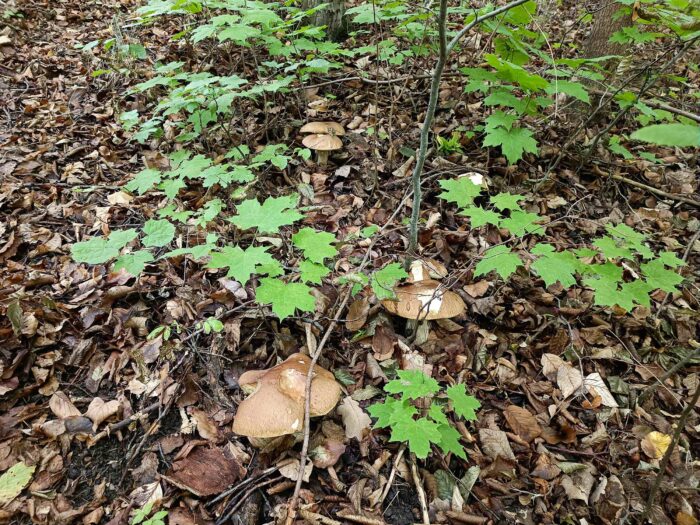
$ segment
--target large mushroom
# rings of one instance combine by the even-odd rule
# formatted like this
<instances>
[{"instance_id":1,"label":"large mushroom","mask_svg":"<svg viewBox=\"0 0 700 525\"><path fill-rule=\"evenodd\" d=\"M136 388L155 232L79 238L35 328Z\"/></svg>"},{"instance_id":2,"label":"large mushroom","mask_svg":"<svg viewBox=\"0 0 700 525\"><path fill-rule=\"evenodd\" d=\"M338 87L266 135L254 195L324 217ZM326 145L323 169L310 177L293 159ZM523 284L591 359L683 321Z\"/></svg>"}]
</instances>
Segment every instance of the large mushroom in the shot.
<instances>
[{"instance_id":1,"label":"large mushroom","mask_svg":"<svg viewBox=\"0 0 700 525\"><path fill-rule=\"evenodd\" d=\"M250 394L239 406L233 424L233 432L249 437L254 445L260 440L299 433L303 429L306 378L309 370L311 358L297 352L278 365L268 370L256 370L245 372L238 380L243 391ZM316 365L314 368L310 394L310 417L324 416L333 409L339 400L341 391L332 373Z\"/></svg>"},{"instance_id":2,"label":"large mushroom","mask_svg":"<svg viewBox=\"0 0 700 525\"><path fill-rule=\"evenodd\" d=\"M309 122L300 129L301 133L309 134L303 139L302 144L309 149L316 151L318 164L322 166L326 164L328 160L329 152L342 148L342 141L337 137L345 135L344 129L340 124L333 122Z\"/></svg>"}]
</instances>

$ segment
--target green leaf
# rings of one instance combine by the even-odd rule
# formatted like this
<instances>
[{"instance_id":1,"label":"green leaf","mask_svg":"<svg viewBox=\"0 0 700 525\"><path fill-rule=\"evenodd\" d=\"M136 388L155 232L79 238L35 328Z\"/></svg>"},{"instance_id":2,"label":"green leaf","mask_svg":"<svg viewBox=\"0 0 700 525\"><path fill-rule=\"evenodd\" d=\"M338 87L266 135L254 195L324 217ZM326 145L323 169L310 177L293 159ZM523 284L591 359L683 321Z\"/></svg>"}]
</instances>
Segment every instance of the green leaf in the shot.
<instances>
[{"instance_id":1,"label":"green leaf","mask_svg":"<svg viewBox=\"0 0 700 525\"><path fill-rule=\"evenodd\" d=\"M700 126L685 124L658 124L642 128L632 133L631 138L635 140L651 143L663 146L690 147L700 147Z\"/></svg>"},{"instance_id":2,"label":"green leaf","mask_svg":"<svg viewBox=\"0 0 700 525\"><path fill-rule=\"evenodd\" d=\"M324 265L307 260L303 260L299 265L300 274L303 281L315 284L322 284L322 279L330 273L330 269Z\"/></svg>"},{"instance_id":3,"label":"green leaf","mask_svg":"<svg viewBox=\"0 0 700 525\"><path fill-rule=\"evenodd\" d=\"M213 252L207 267L215 269L224 268L229 268L227 276L232 277L237 281L244 285L250 278L253 274L258 275L266 273L261 270L262 265L270 265L280 267L279 263L272 255L267 252L267 247L250 246L244 250L237 246L225 246L218 252Z\"/></svg>"},{"instance_id":4,"label":"green leaf","mask_svg":"<svg viewBox=\"0 0 700 525\"><path fill-rule=\"evenodd\" d=\"M590 97L584 85L578 82L563 80L553 80L546 89L546 92L551 95L554 95L558 93L563 93L586 103L590 104Z\"/></svg>"},{"instance_id":5,"label":"green leaf","mask_svg":"<svg viewBox=\"0 0 700 525\"><path fill-rule=\"evenodd\" d=\"M508 230L513 236L520 237L528 233L534 233L540 235L544 234L544 227L535 223L543 218L536 214L528 212L515 210L517 211L512 211L510 217L501 220L500 226Z\"/></svg>"},{"instance_id":6,"label":"green leaf","mask_svg":"<svg viewBox=\"0 0 700 525\"><path fill-rule=\"evenodd\" d=\"M460 207L464 208L472 204L473 200L481 193L482 189L481 185L475 183L468 177L460 177L453 179L448 179L437 181L444 191L439 196L441 199L455 203Z\"/></svg>"},{"instance_id":7,"label":"green leaf","mask_svg":"<svg viewBox=\"0 0 700 525\"><path fill-rule=\"evenodd\" d=\"M499 245L492 248L483 253L482 259L476 264L474 276L477 277L488 273L494 269L501 278L505 279L513 273L519 266L523 266L521 259L516 253L512 253L509 247L503 245Z\"/></svg>"},{"instance_id":8,"label":"green leaf","mask_svg":"<svg viewBox=\"0 0 700 525\"><path fill-rule=\"evenodd\" d=\"M446 393L448 397L452 402L455 413L466 420L473 421L477 419L476 412L481 406L480 402L473 396L466 394L466 385L459 383L447 388Z\"/></svg>"},{"instance_id":9,"label":"green leaf","mask_svg":"<svg viewBox=\"0 0 700 525\"><path fill-rule=\"evenodd\" d=\"M434 394L439 391L439 385L437 381L418 370L397 370L398 378L387 383L384 388L385 392L401 395L403 400L410 399L416 399Z\"/></svg>"},{"instance_id":10,"label":"green leaf","mask_svg":"<svg viewBox=\"0 0 700 525\"><path fill-rule=\"evenodd\" d=\"M256 292L256 302L261 305L266 304L271 304L272 311L282 320L294 314L297 309L304 312L313 312L315 309L315 300L311 292L311 288L304 284L300 283L285 283L284 281L274 278L262 278Z\"/></svg>"},{"instance_id":11,"label":"green leaf","mask_svg":"<svg viewBox=\"0 0 700 525\"><path fill-rule=\"evenodd\" d=\"M490 202L493 207L501 211L507 210L516 211L520 211L521 208L518 202L526 198L522 195L502 192L490 198Z\"/></svg>"},{"instance_id":12,"label":"green leaf","mask_svg":"<svg viewBox=\"0 0 700 525\"><path fill-rule=\"evenodd\" d=\"M611 259L617 258L630 259L634 258L632 251L626 247L622 246L611 237L607 236L604 236L595 240L592 244L598 248L606 258Z\"/></svg>"},{"instance_id":13,"label":"green leaf","mask_svg":"<svg viewBox=\"0 0 700 525\"><path fill-rule=\"evenodd\" d=\"M317 263L323 263L326 258L331 258L337 255L338 251L332 244L338 241L334 234L323 231L318 231L313 228L305 227L292 236L292 240L293 244L303 251L305 257L311 261Z\"/></svg>"},{"instance_id":14,"label":"green leaf","mask_svg":"<svg viewBox=\"0 0 700 525\"><path fill-rule=\"evenodd\" d=\"M0 476L0 506L3 506L16 498L29 483L36 468L35 466L28 466L22 462L15 464Z\"/></svg>"},{"instance_id":15,"label":"green leaf","mask_svg":"<svg viewBox=\"0 0 700 525\"><path fill-rule=\"evenodd\" d=\"M485 121L485 130L489 133L493 132L498 127L504 127L507 131L511 129L514 122L518 120L518 115L510 114L500 110L495 110Z\"/></svg>"},{"instance_id":16,"label":"green leaf","mask_svg":"<svg viewBox=\"0 0 700 525\"><path fill-rule=\"evenodd\" d=\"M445 454L452 453L458 457L465 460L467 459L466 452L460 442L461 435L455 428L448 424L441 424L438 428L441 438L437 444L439 447Z\"/></svg>"},{"instance_id":17,"label":"green leaf","mask_svg":"<svg viewBox=\"0 0 700 525\"><path fill-rule=\"evenodd\" d=\"M371 280L371 287L378 300L394 298L394 287L398 281L407 277L408 275L400 263L392 263L373 273Z\"/></svg>"},{"instance_id":18,"label":"green leaf","mask_svg":"<svg viewBox=\"0 0 700 525\"><path fill-rule=\"evenodd\" d=\"M130 192L135 192L142 195L160 183L162 179L161 173L158 169L149 168L141 171L130 181L125 185L125 189Z\"/></svg>"},{"instance_id":19,"label":"green leaf","mask_svg":"<svg viewBox=\"0 0 700 525\"><path fill-rule=\"evenodd\" d=\"M647 260L653 257L653 252L645 245L646 236L623 223L616 225L607 224L606 227L607 231L613 236L625 242L627 246L633 249Z\"/></svg>"},{"instance_id":20,"label":"green leaf","mask_svg":"<svg viewBox=\"0 0 700 525\"><path fill-rule=\"evenodd\" d=\"M449 425L449 421L447 417L443 411L443 407L439 404L434 402L431 403L428 411L428 415L432 420L441 425Z\"/></svg>"},{"instance_id":21,"label":"green leaf","mask_svg":"<svg viewBox=\"0 0 700 525\"><path fill-rule=\"evenodd\" d=\"M417 410L408 400L402 401L392 397L387 397L383 403L377 403L369 406L367 409L370 415L377 420L374 425L375 428L385 428L393 426L399 422L404 421L408 422L413 421L413 416L417 414Z\"/></svg>"},{"instance_id":22,"label":"green leaf","mask_svg":"<svg viewBox=\"0 0 700 525\"><path fill-rule=\"evenodd\" d=\"M501 220L500 215L495 212L476 206L470 206L460 212L459 214L470 218L470 223L472 228L477 228L487 224L491 224L498 227Z\"/></svg>"},{"instance_id":23,"label":"green leaf","mask_svg":"<svg viewBox=\"0 0 700 525\"><path fill-rule=\"evenodd\" d=\"M142 240L142 244L147 247L161 247L167 245L173 240L175 233L175 226L169 221L165 219L155 220L157 219L151 219L144 224L143 231L146 235Z\"/></svg>"},{"instance_id":24,"label":"green leaf","mask_svg":"<svg viewBox=\"0 0 700 525\"><path fill-rule=\"evenodd\" d=\"M627 304L631 301L637 304L647 307L651 306L650 296L648 295L655 289L652 285L640 279L631 282L622 284L620 294L623 298L623 302Z\"/></svg>"},{"instance_id":25,"label":"green leaf","mask_svg":"<svg viewBox=\"0 0 700 525\"><path fill-rule=\"evenodd\" d=\"M154 258L151 252L144 250L140 250L135 252L119 256L114 263L113 271L118 271L122 269L126 270L130 275L137 276L144 270L146 264L154 260Z\"/></svg>"},{"instance_id":26,"label":"green leaf","mask_svg":"<svg viewBox=\"0 0 700 525\"><path fill-rule=\"evenodd\" d=\"M656 259L643 264L639 267L646 278L648 284L655 289L660 289L668 293L670 293L678 291L677 286L685 280L675 271L666 269L664 265L664 260Z\"/></svg>"},{"instance_id":27,"label":"green leaf","mask_svg":"<svg viewBox=\"0 0 700 525\"><path fill-rule=\"evenodd\" d=\"M90 264L102 264L118 256L121 249L138 236L137 230L133 229L118 230L111 233L107 239L101 238L94 238L81 242L73 244L71 248L71 253L74 260Z\"/></svg>"},{"instance_id":28,"label":"green leaf","mask_svg":"<svg viewBox=\"0 0 700 525\"><path fill-rule=\"evenodd\" d=\"M575 273L580 271L581 264L574 254L568 251L558 252L549 244L536 244L530 253L541 256L531 264L531 268L535 270L547 287L557 282L561 283L562 287L567 288L574 286L576 283Z\"/></svg>"},{"instance_id":29,"label":"green leaf","mask_svg":"<svg viewBox=\"0 0 700 525\"><path fill-rule=\"evenodd\" d=\"M514 127L509 130L502 127L498 127L486 133L484 140L484 146L500 146L503 153L511 165L517 163L523 156L526 152L537 154L537 142L533 137L533 133L529 130L524 128Z\"/></svg>"},{"instance_id":30,"label":"green leaf","mask_svg":"<svg viewBox=\"0 0 700 525\"><path fill-rule=\"evenodd\" d=\"M244 201L237 205L237 209L238 215L231 218L230 221L238 227L244 230L247 229L257 228L260 233L277 233L281 226L290 225L304 217L296 209L298 198L298 194L291 194L293 195L273 198L271 197L267 198L262 205L255 199L251 199Z\"/></svg>"},{"instance_id":31,"label":"green leaf","mask_svg":"<svg viewBox=\"0 0 700 525\"><path fill-rule=\"evenodd\" d=\"M439 443L442 437L437 424L424 417L414 421L402 421L393 426L390 441L395 442L408 442L408 447L410 452L415 454L418 458L423 459L427 457L430 452L431 443Z\"/></svg>"},{"instance_id":32,"label":"green leaf","mask_svg":"<svg viewBox=\"0 0 700 525\"><path fill-rule=\"evenodd\" d=\"M674 268L677 268L686 264L683 260L679 258L672 252L665 251L658 254L658 258L667 266Z\"/></svg>"}]
</instances>

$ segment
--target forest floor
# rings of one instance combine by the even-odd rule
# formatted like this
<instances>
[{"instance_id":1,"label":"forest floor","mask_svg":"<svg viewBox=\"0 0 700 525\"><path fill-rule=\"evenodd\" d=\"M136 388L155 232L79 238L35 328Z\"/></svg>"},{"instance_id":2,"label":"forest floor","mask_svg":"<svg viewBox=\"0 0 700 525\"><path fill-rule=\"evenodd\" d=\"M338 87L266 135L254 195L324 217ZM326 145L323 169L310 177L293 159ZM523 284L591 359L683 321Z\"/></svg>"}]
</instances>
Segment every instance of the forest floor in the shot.
<instances>
[{"instance_id":1,"label":"forest floor","mask_svg":"<svg viewBox=\"0 0 700 525\"><path fill-rule=\"evenodd\" d=\"M163 262L139 277L75 263L69 247L86 233L85 223L98 235L108 222L126 225L152 215L153 199L131 196L120 188L157 152L131 141L116 118L132 79L116 74L91 75L102 66L98 57L75 46L110 36L113 15L128 19L135 2L55 0L51 2L17 1L12 7L23 16L0 22L0 274L0 474L21 462L34 468L24 490L0 503L0 522L126 524L148 500L167 510L169 524L210 524L233 510L229 523L272 523L292 494L300 446L272 453L258 452L230 430L242 394L236 383L241 371L270 365L307 345L308 335L301 320L279 323L227 281ZM420 234L425 255L441 260L459 275L452 284L469 305L466 316L457 322L437 323L421 348L406 349L400 323L384 325L370 337L354 338L343 322L333 331L319 364L345 376L344 387L364 408L385 379L378 363L391 359L426 359L437 378L461 376L482 404L477 423L459 427L469 460L451 463L439 454L418 463L420 483L436 521L458 523L631 523L642 512L679 415L700 382L699 361L690 359L678 373L663 374L698 348L698 300L700 207L672 198L677 194L698 201L697 161L666 149L664 168L652 173L643 161L622 163L594 156L579 170L580 156L572 149L552 176L542 180L543 167L558 153L571 124L564 117L541 142L550 156L511 168L480 150L440 162L430 159L426 172L426 217L438 214ZM566 293L519 274L506 283L485 278L470 280L468 252L477 243L435 196L436 176L472 170L484 173L495 190L514 188L527 197L528 205L558 220L551 241L571 244L603 222L625 220L686 260L684 291L671 298L660 292L653 310L624 315L592 309L586 291ZM324 419L323 434L343 441L344 452L332 468L315 468L300 495L308 523L408 524L421 522L421 507L409 457L381 431L364 429L361 440L343 437L348 422L333 414ZM408 178L386 143L377 144L356 134L343 161L319 170L300 163L262 182L261 193L302 182L313 187L313 204L324 210L313 219L339 234L387 221L407 195ZM394 129L392 149L416 146L430 79L410 78L397 89L346 80L321 87L336 95L322 117L346 123L356 121ZM698 524L700 421L695 411L686 423L680 448L673 453L649 518L655 523ZM295 111L275 106L269 115L249 114L251 134L259 139L313 115L306 102L313 90L299 95ZM445 79L435 126L448 132L453 122L467 123L480 106L466 104L458 80ZM166 319L187 326L222 307L232 310L217 337L190 330L167 342L145 336ZM179 57L166 31L155 27L142 37L150 52L160 57ZM403 227L389 228L374 248L376 261L403 250ZM319 339L334 314L339 291L323 286L326 313L311 326ZM592 376L598 387L581 395L561 396L570 384ZM670 199L606 175L612 173L670 193ZM352 311L377 316L375 305L355 304ZM559 356L578 359L578 368L565 366ZM383 504L377 500L396 469ZM641 405L636 399L654 387Z\"/></svg>"}]
</instances>

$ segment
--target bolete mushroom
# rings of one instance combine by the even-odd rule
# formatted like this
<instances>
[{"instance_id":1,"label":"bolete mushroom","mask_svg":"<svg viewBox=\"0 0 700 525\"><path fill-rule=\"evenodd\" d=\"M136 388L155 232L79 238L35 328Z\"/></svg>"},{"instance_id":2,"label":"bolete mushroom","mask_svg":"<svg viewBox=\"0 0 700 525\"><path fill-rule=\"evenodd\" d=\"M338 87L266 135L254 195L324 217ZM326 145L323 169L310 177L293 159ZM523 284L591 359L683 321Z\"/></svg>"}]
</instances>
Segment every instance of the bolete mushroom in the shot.
<instances>
[{"instance_id":1,"label":"bolete mushroom","mask_svg":"<svg viewBox=\"0 0 700 525\"><path fill-rule=\"evenodd\" d=\"M416 344L421 344L427 341L429 332L428 321L455 317L464 313L466 309L465 304L459 295L441 287L441 283L431 278L399 286L394 289L396 297L392 299L386 299L382 301L382 306L390 313L408 319L406 330Z\"/></svg>"},{"instance_id":2,"label":"bolete mushroom","mask_svg":"<svg viewBox=\"0 0 700 525\"><path fill-rule=\"evenodd\" d=\"M466 308L465 304L459 295L446 289L441 289L441 282L430 279L415 282L395 288L396 299L383 299L382 304L386 310L393 314L413 321L423 321L452 318L464 313Z\"/></svg>"},{"instance_id":3,"label":"bolete mushroom","mask_svg":"<svg viewBox=\"0 0 700 525\"><path fill-rule=\"evenodd\" d=\"M238 380L243 391L250 394L239 406L233 424L233 432L249 437L253 443L255 438L273 438L300 432L303 428L306 378L309 370L311 359L305 355L296 353L280 364L268 370L256 370L245 372ZM339 400L341 391L332 373L316 365L314 367L310 393L310 417L324 416L333 409Z\"/></svg>"},{"instance_id":4,"label":"bolete mushroom","mask_svg":"<svg viewBox=\"0 0 700 525\"><path fill-rule=\"evenodd\" d=\"M447 268L441 263L434 259L427 259L417 260L419 259L412 261L409 271L409 275L407 279L407 283L412 283L432 279L441 279L447 276L448 274Z\"/></svg>"},{"instance_id":5,"label":"bolete mushroom","mask_svg":"<svg viewBox=\"0 0 700 525\"><path fill-rule=\"evenodd\" d=\"M340 124L333 122L309 122L300 129L300 133L310 133L302 141L303 145L308 148L316 151L318 164L322 166L327 163L329 152L342 148L342 141L337 137L345 135L344 129Z\"/></svg>"}]
</instances>

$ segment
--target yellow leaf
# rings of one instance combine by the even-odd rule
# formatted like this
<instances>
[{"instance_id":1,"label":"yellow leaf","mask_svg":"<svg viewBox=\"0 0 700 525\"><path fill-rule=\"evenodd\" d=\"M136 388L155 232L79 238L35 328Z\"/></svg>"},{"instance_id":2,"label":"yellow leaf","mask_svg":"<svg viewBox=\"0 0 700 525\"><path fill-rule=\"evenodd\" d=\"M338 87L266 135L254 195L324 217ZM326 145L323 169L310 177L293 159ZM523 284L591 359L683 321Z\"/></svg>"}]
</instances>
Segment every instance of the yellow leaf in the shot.
<instances>
[{"instance_id":1,"label":"yellow leaf","mask_svg":"<svg viewBox=\"0 0 700 525\"><path fill-rule=\"evenodd\" d=\"M10 502L16 498L29 483L36 466L28 466L21 462L19 462L6 471L0 478L0 506Z\"/></svg>"},{"instance_id":2,"label":"yellow leaf","mask_svg":"<svg viewBox=\"0 0 700 525\"><path fill-rule=\"evenodd\" d=\"M653 459L660 459L666 452L672 440L672 436L655 431L652 431L643 438L641 444L642 449L647 456Z\"/></svg>"}]
</instances>

